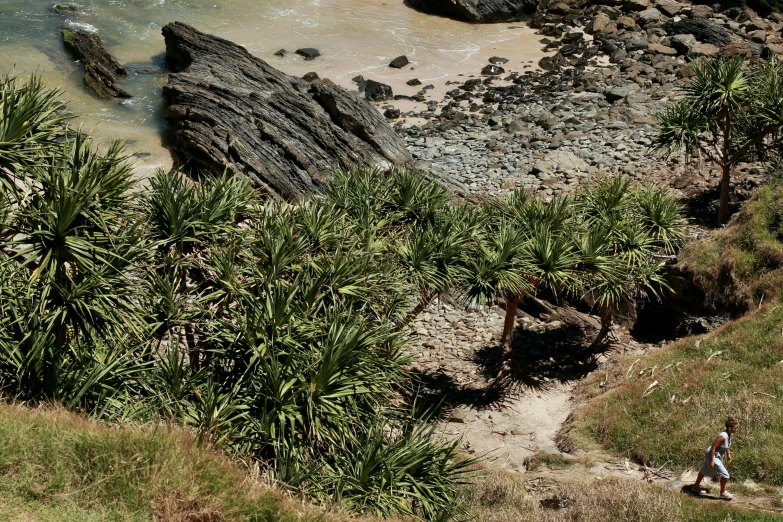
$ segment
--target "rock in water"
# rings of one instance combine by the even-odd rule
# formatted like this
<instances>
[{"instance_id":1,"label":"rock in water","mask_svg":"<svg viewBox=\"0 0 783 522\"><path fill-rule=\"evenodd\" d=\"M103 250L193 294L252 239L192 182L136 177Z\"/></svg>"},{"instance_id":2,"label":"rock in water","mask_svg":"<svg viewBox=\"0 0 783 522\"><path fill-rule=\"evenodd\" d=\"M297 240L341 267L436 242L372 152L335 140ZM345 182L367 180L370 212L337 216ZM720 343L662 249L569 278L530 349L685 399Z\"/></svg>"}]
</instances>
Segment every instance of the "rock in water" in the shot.
<instances>
[{"instance_id":1,"label":"rock in water","mask_svg":"<svg viewBox=\"0 0 783 522\"><path fill-rule=\"evenodd\" d=\"M365 84L365 96L368 100L378 102L393 99L394 95L391 86L371 80L367 80Z\"/></svg>"},{"instance_id":2,"label":"rock in water","mask_svg":"<svg viewBox=\"0 0 783 522\"><path fill-rule=\"evenodd\" d=\"M538 0L409 0L409 5L415 9L429 13L468 21L474 23L488 23L518 21L536 11Z\"/></svg>"},{"instance_id":3,"label":"rock in water","mask_svg":"<svg viewBox=\"0 0 783 522\"><path fill-rule=\"evenodd\" d=\"M297 55L303 56L307 60L312 60L321 55L320 54L319 50L314 48L300 48L295 51Z\"/></svg>"},{"instance_id":4,"label":"rock in water","mask_svg":"<svg viewBox=\"0 0 783 522\"><path fill-rule=\"evenodd\" d=\"M409 61L405 54L394 59L389 63L389 67L394 68L400 69L404 67L409 64Z\"/></svg>"},{"instance_id":5,"label":"rock in water","mask_svg":"<svg viewBox=\"0 0 783 522\"><path fill-rule=\"evenodd\" d=\"M166 114L172 128L172 147L182 160L203 166L214 172L230 171L247 175L262 189L289 199L296 199L313 192L328 179L333 168L367 164L386 166L411 163L412 159L405 146L374 107L343 88L317 80L310 83L279 71L232 42L202 33L187 25L176 22L163 27L168 60L173 69L164 90L168 106Z\"/></svg>"},{"instance_id":6,"label":"rock in water","mask_svg":"<svg viewBox=\"0 0 783 522\"><path fill-rule=\"evenodd\" d=\"M99 97L108 99L113 98L130 98L131 95L116 85L120 78L125 77L127 73L123 66L103 48L101 39L95 34L81 31L63 30L62 35L65 46L84 65L84 80L86 85Z\"/></svg>"}]
</instances>

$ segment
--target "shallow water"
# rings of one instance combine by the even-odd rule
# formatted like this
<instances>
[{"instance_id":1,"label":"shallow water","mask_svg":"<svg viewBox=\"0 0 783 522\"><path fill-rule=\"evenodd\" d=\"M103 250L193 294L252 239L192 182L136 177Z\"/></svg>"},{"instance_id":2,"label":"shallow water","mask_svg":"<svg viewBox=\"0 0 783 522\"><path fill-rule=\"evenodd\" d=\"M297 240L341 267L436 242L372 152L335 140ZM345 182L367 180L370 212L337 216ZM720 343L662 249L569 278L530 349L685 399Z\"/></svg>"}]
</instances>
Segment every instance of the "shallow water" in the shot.
<instances>
[{"instance_id":1,"label":"shallow water","mask_svg":"<svg viewBox=\"0 0 783 522\"><path fill-rule=\"evenodd\" d=\"M405 85L405 81L414 77L441 85L456 74L477 74L490 56L497 53L510 59L513 70L540 56L538 38L523 24L473 25L420 13L405 6L402 0L94 0L60 1L60 5L74 5L78 12L58 12L53 9L54 0L0 0L0 74L13 69L17 76L39 71L51 86L63 85L72 110L81 116L80 123L100 139L124 139L147 167L170 162L160 140L165 127L160 89L166 81L163 70L165 45L159 29L169 21L182 21L245 46L250 52L289 74L301 75L311 70L348 88L356 89L350 78L360 75L392 84L396 93L412 95L419 89ZM127 67L130 76L120 85L135 97L127 101L95 100L83 87L80 68L64 53L60 33L63 28L79 28L97 32L108 51ZM301 47L317 47L323 56L308 62L291 52ZM389 60L404 53L412 63L403 70L389 69ZM290 51L283 59L273 55L280 47Z\"/></svg>"}]
</instances>

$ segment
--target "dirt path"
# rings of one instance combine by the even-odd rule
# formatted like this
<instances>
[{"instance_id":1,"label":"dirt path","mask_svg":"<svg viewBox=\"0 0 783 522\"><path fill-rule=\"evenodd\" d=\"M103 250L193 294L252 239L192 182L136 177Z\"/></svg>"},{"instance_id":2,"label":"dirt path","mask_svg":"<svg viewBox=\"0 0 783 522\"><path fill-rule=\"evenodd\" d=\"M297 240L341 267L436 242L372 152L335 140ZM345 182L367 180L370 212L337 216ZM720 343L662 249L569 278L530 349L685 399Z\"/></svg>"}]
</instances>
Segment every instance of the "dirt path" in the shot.
<instances>
[{"instance_id":1,"label":"dirt path","mask_svg":"<svg viewBox=\"0 0 783 522\"><path fill-rule=\"evenodd\" d=\"M628 340L624 349L595 357L580 355L576 349L584 335L580 329L566 325L559 321L524 316L518 319L519 329L515 337L515 357L529 374L529 381L516 387L497 390L490 387L500 363L499 341L505 312L497 307L469 311L458 305L440 302L432 305L414 322L415 334L410 350L414 360L410 368L423 384L422 394L432 401L440 402L446 410L441 425L441 433L448 438L462 437L464 451L483 457L485 461L515 473L525 474L526 479L565 481L601 480L612 477L638 481L690 494L689 486L695 481L696 470L687 470L680 474L664 469L651 469L604 452L580 453L576 455L561 453L557 448L557 434L576 405L572 392L578 381L599 368L602 362L618 353L643 353L647 347ZM750 496L734 492L733 507L783 513L775 506L778 499L762 494ZM568 464L561 469L551 469L546 466L535 466L530 457L537 454L551 455ZM722 502L716 495L701 497L706 502ZM754 489L753 483L745 483L744 488Z\"/></svg>"}]
</instances>

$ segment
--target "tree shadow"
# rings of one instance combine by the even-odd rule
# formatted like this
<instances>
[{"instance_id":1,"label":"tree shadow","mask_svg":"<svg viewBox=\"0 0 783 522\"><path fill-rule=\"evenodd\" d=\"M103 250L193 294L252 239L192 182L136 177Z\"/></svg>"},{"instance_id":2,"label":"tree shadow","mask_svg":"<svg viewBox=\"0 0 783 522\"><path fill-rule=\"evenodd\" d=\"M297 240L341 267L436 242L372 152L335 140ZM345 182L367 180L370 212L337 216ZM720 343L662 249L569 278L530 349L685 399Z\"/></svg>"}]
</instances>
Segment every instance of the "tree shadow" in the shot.
<instances>
[{"instance_id":1,"label":"tree shadow","mask_svg":"<svg viewBox=\"0 0 783 522\"><path fill-rule=\"evenodd\" d=\"M527 391L545 393L558 384L580 379L597 368L596 353L587 347L584 332L576 325L564 324L558 327L541 331L519 329L515 332L513 348L515 360L522 369L522 374L496 380L502 364L502 346L493 344L484 346L475 352L472 361L477 367L483 379L477 383L461 384L445 371L415 370L411 372L414 381L418 386L416 394L419 400L431 404L440 405L440 415L448 414L454 407L465 406L476 408L487 407L500 402L511 396Z\"/></svg>"}]
</instances>

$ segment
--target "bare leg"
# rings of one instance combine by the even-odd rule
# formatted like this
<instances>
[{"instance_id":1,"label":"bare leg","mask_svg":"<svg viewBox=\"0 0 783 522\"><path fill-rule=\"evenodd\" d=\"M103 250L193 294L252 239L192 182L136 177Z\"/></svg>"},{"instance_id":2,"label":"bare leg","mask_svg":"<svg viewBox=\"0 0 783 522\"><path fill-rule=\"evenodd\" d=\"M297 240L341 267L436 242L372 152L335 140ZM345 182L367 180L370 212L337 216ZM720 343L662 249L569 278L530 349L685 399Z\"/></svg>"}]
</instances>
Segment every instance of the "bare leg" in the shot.
<instances>
[{"instance_id":1,"label":"bare leg","mask_svg":"<svg viewBox=\"0 0 783 522\"><path fill-rule=\"evenodd\" d=\"M721 477L720 480L720 494L722 495L725 491L727 483L727 479L723 477Z\"/></svg>"},{"instance_id":2,"label":"bare leg","mask_svg":"<svg viewBox=\"0 0 783 522\"><path fill-rule=\"evenodd\" d=\"M693 487L694 489L698 489L704 477L704 475L700 472L699 472L695 483Z\"/></svg>"}]
</instances>

